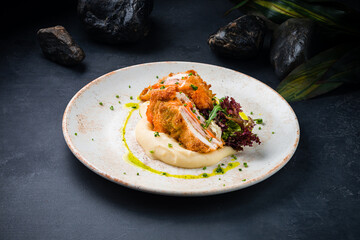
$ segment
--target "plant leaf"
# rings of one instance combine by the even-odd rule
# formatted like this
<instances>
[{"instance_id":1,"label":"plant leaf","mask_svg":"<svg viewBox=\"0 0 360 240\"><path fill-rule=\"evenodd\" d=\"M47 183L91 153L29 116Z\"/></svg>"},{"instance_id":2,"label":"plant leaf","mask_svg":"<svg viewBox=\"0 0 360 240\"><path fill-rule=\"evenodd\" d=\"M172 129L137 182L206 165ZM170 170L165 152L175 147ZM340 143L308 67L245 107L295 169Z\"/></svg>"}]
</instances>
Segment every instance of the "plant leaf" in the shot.
<instances>
[{"instance_id":1,"label":"plant leaf","mask_svg":"<svg viewBox=\"0 0 360 240\"><path fill-rule=\"evenodd\" d=\"M246 4L249 0L244 0L242 1L236 5L232 8L230 9L226 12L225 13L224 15L227 15L234 10L235 10L241 7Z\"/></svg>"},{"instance_id":2,"label":"plant leaf","mask_svg":"<svg viewBox=\"0 0 360 240\"><path fill-rule=\"evenodd\" d=\"M308 18L313 20L326 28L350 35L360 36L360 31L359 22L360 24L359 14L340 3L335 3L331 1L315 0L302 1L298 0L253 0L244 6L248 9L252 9L259 12L272 21L279 24L290 18ZM241 1L242 5L240 7L244 5ZM238 5L233 8L237 8Z\"/></svg>"},{"instance_id":3,"label":"plant leaf","mask_svg":"<svg viewBox=\"0 0 360 240\"><path fill-rule=\"evenodd\" d=\"M278 86L277 91L288 101L297 101L311 98L330 91L340 86L346 82L355 82L359 76L360 46L354 49L354 45L341 45L328 50L321 53L312 58L308 61L294 69Z\"/></svg>"}]
</instances>

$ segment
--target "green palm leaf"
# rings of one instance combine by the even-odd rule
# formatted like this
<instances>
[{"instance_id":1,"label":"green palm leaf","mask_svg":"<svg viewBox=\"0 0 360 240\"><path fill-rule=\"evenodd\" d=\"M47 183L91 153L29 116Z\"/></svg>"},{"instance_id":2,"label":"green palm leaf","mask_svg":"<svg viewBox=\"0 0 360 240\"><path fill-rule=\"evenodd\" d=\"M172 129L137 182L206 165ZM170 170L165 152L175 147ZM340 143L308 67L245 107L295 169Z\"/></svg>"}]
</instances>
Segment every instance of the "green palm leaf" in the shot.
<instances>
[{"instance_id":1,"label":"green palm leaf","mask_svg":"<svg viewBox=\"0 0 360 240\"><path fill-rule=\"evenodd\" d=\"M357 81L360 76L360 47L356 47L349 45L340 45L319 54L295 69L281 82L277 89L278 92L288 101L296 101L308 99L330 91L340 86L344 83Z\"/></svg>"},{"instance_id":2,"label":"green palm leaf","mask_svg":"<svg viewBox=\"0 0 360 240\"><path fill-rule=\"evenodd\" d=\"M305 1L295 0L252 0L245 5L246 9L252 9L262 14L267 18L276 23L281 23L290 18L309 18L332 30L351 35L360 35L359 19L359 15L352 10L341 4L322 0L309 0ZM241 4L240 8L245 4Z\"/></svg>"}]
</instances>

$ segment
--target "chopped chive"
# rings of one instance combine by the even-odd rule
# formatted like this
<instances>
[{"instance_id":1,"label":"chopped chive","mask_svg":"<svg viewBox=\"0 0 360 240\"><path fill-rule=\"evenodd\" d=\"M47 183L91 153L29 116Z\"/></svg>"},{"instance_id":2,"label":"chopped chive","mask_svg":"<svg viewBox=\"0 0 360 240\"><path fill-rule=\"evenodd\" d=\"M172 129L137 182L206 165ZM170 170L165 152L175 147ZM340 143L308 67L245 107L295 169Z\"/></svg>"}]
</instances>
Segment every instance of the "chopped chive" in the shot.
<instances>
[{"instance_id":1,"label":"chopped chive","mask_svg":"<svg viewBox=\"0 0 360 240\"><path fill-rule=\"evenodd\" d=\"M198 88L198 87L192 84L189 86L193 87L191 88L196 91Z\"/></svg>"},{"instance_id":2,"label":"chopped chive","mask_svg":"<svg viewBox=\"0 0 360 240\"><path fill-rule=\"evenodd\" d=\"M232 155L230 156L236 160L238 158L234 155Z\"/></svg>"},{"instance_id":3,"label":"chopped chive","mask_svg":"<svg viewBox=\"0 0 360 240\"><path fill-rule=\"evenodd\" d=\"M165 172L163 172L162 175L167 175L167 173Z\"/></svg>"},{"instance_id":4,"label":"chopped chive","mask_svg":"<svg viewBox=\"0 0 360 240\"><path fill-rule=\"evenodd\" d=\"M253 112L250 112L251 115L253 115Z\"/></svg>"},{"instance_id":5,"label":"chopped chive","mask_svg":"<svg viewBox=\"0 0 360 240\"><path fill-rule=\"evenodd\" d=\"M131 88L131 85L129 85L129 88Z\"/></svg>"},{"instance_id":6,"label":"chopped chive","mask_svg":"<svg viewBox=\"0 0 360 240\"><path fill-rule=\"evenodd\" d=\"M225 184L222 185L225 186Z\"/></svg>"},{"instance_id":7,"label":"chopped chive","mask_svg":"<svg viewBox=\"0 0 360 240\"><path fill-rule=\"evenodd\" d=\"M220 180L221 180L221 178L217 179Z\"/></svg>"},{"instance_id":8,"label":"chopped chive","mask_svg":"<svg viewBox=\"0 0 360 240\"><path fill-rule=\"evenodd\" d=\"M208 174L207 173L203 173L202 176L204 177L208 177Z\"/></svg>"},{"instance_id":9,"label":"chopped chive","mask_svg":"<svg viewBox=\"0 0 360 240\"><path fill-rule=\"evenodd\" d=\"M216 173L222 173L223 175L224 171L219 164L218 166L215 170Z\"/></svg>"},{"instance_id":10,"label":"chopped chive","mask_svg":"<svg viewBox=\"0 0 360 240\"><path fill-rule=\"evenodd\" d=\"M99 105L103 106L103 103L101 102L99 102Z\"/></svg>"},{"instance_id":11,"label":"chopped chive","mask_svg":"<svg viewBox=\"0 0 360 240\"><path fill-rule=\"evenodd\" d=\"M75 131L74 135L77 136L77 133Z\"/></svg>"},{"instance_id":12,"label":"chopped chive","mask_svg":"<svg viewBox=\"0 0 360 240\"><path fill-rule=\"evenodd\" d=\"M212 137L208 140L210 142L214 139Z\"/></svg>"},{"instance_id":13,"label":"chopped chive","mask_svg":"<svg viewBox=\"0 0 360 240\"><path fill-rule=\"evenodd\" d=\"M179 143L180 147L182 144L183 143Z\"/></svg>"},{"instance_id":14,"label":"chopped chive","mask_svg":"<svg viewBox=\"0 0 360 240\"><path fill-rule=\"evenodd\" d=\"M246 179L241 180L244 181L246 181Z\"/></svg>"},{"instance_id":15,"label":"chopped chive","mask_svg":"<svg viewBox=\"0 0 360 240\"><path fill-rule=\"evenodd\" d=\"M165 81L164 80L159 83L164 84Z\"/></svg>"},{"instance_id":16,"label":"chopped chive","mask_svg":"<svg viewBox=\"0 0 360 240\"><path fill-rule=\"evenodd\" d=\"M139 173L136 174L139 176Z\"/></svg>"},{"instance_id":17,"label":"chopped chive","mask_svg":"<svg viewBox=\"0 0 360 240\"><path fill-rule=\"evenodd\" d=\"M253 120L257 123L255 124L262 124L263 123L263 119L259 118L260 119L255 119Z\"/></svg>"},{"instance_id":18,"label":"chopped chive","mask_svg":"<svg viewBox=\"0 0 360 240\"><path fill-rule=\"evenodd\" d=\"M242 169L240 168L237 170L242 171Z\"/></svg>"},{"instance_id":19,"label":"chopped chive","mask_svg":"<svg viewBox=\"0 0 360 240\"><path fill-rule=\"evenodd\" d=\"M131 108L136 109L137 107L136 106L132 106Z\"/></svg>"},{"instance_id":20,"label":"chopped chive","mask_svg":"<svg viewBox=\"0 0 360 240\"><path fill-rule=\"evenodd\" d=\"M182 80L186 78L184 77L181 78Z\"/></svg>"},{"instance_id":21,"label":"chopped chive","mask_svg":"<svg viewBox=\"0 0 360 240\"><path fill-rule=\"evenodd\" d=\"M229 163L228 166L231 167L234 165L231 163Z\"/></svg>"},{"instance_id":22,"label":"chopped chive","mask_svg":"<svg viewBox=\"0 0 360 240\"><path fill-rule=\"evenodd\" d=\"M261 130L261 127L259 127L259 130Z\"/></svg>"},{"instance_id":23,"label":"chopped chive","mask_svg":"<svg viewBox=\"0 0 360 240\"><path fill-rule=\"evenodd\" d=\"M112 106L110 106L110 110L114 110L114 107Z\"/></svg>"},{"instance_id":24,"label":"chopped chive","mask_svg":"<svg viewBox=\"0 0 360 240\"><path fill-rule=\"evenodd\" d=\"M157 79L160 77L156 76Z\"/></svg>"},{"instance_id":25,"label":"chopped chive","mask_svg":"<svg viewBox=\"0 0 360 240\"><path fill-rule=\"evenodd\" d=\"M165 89L165 86L161 86L160 89Z\"/></svg>"},{"instance_id":26,"label":"chopped chive","mask_svg":"<svg viewBox=\"0 0 360 240\"><path fill-rule=\"evenodd\" d=\"M188 104L184 104L185 108L187 105Z\"/></svg>"},{"instance_id":27,"label":"chopped chive","mask_svg":"<svg viewBox=\"0 0 360 240\"><path fill-rule=\"evenodd\" d=\"M92 138L92 141L94 141L94 138Z\"/></svg>"},{"instance_id":28,"label":"chopped chive","mask_svg":"<svg viewBox=\"0 0 360 240\"><path fill-rule=\"evenodd\" d=\"M121 104L121 101L118 101L119 104Z\"/></svg>"},{"instance_id":29,"label":"chopped chive","mask_svg":"<svg viewBox=\"0 0 360 240\"><path fill-rule=\"evenodd\" d=\"M126 175L126 172L123 172L124 175Z\"/></svg>"},{"instance_id":30,"label":"chopped chive","mask_svg":"<svg viewBox=\"0 0 360 240\"><path fill-rule=\"evenodd\" d=\"M205 167L207 166L203 167L203 170L206 170L207 167Z\"/></svg>"},{"instance_id":31,"label":"chopped chive","mask_svg":"<svg viewBox=\"0 0 360 240\"><path fill-rule=\"evenodd\" d=\"M197 117L200 121L200 116L198 116Z\"/></svg>"},{"instance_id":32,"label":"chopped chive","mask_svg":"<svg viewBox=\"0 0 360 240\"><path fill-rule=\"evenodd\" d=\"M150 153L154 153L154 151L152 150L150 150Z\"/></svg>"},{"instance_id":33,"label":"chopped chive","mask_svg":"<svg viewBox=\"0 0 360 240\"><path fill-rule=\"evenodd\" d=\"M246 169L248 166L248 165L245 161L243 164Z\"/></svg>"},{"instance_id":34,"label":"chopped chive","mask_svg":"<svg viewBox=\"0 0 360 240\"><path fill-rule=\"evenodd\" d=\"M130 99L133 100L133 96L130 96Z\"/></svg>"},{"instance_id":35,"label":"chopped chive","mask_svg":"<svg viewBox=\"0 0 360 240\"><path fill-rule=\"evenodd\" d=\"M168 147L171 148L173 147L173 145L169 143L168 142Z\"/></svg>"},{"instance_id":36,"label":"chopped chive","mask_svg":"<svg viewBox=\"0 0 360 240\"><path fill-rule=\"evenodd\" d=\"M193 73L189 73L188 76L193 76L194 74Z\"/></svg>"},{"instance_id":37,"label":"chopped chive","mask_svg":"<svg viewBox=\"0 0 360 240\"><path fill-rule=\"evenodd\" d=\"M159 132L155 132L154 135L154 137L160 137L160 136Z\"/></svg>"},{"instance_id":38,"label":"chopped chive","mask_svg":"<svg viewBox=\"0 0 360 240\"><path fill-rule=\"evenodd\" d=\"M116 98L119 98L119 95L116 95Z\"/></svg>"},{"instance_id":39,"label":"chopped chive","mask_svg":"<svg viewBox=\"0 0 360 240\"><path fill-rule=\"evenodd\" d=\"M179 84L179 82L174 83L177 84Z\"/></svg>"},{"instance_id":40,"label":"chopped chive","mask_svg":"<svg viewBox=\"0 0 360 240\"><path fill-rule=\"evenodd\" d=\"M272 134L275 134L275 132L272 132Z\"/></svg>"},{"instance_id":41,"label":"chopped chive","mask_svg":"<svg viewBox=\"0 0 360 240\"><path fill-rule=\"evenodd\" d=\"M193 111L191 112L196 113L196 110L194 109L191 110Z\"/></svg>"}]
</instances>

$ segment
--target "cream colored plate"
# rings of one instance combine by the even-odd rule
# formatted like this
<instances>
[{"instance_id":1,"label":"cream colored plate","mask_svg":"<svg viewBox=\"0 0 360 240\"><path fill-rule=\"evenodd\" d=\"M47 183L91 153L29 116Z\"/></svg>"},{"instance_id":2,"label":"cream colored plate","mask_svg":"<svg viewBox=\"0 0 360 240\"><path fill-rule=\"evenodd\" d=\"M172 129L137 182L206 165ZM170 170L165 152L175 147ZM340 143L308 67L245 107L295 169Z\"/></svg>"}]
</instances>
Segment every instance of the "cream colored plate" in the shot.
<instances>
[{"instance_id":1,"label":"cream colored plate","mask_svg":"<svg viewBox=\"0 0 360 240\"><path fill-rule=\"evenodd\" d=\"M138 190L160 194L186 196L213 195L245 188L261 181L272 175L284 166L293 155L297 147L299 139L299 125L295 114L287 102L275 91L261 82L244 74L225 68L201 63L183 62L157 62L132 66L114 71L102 76L91 82L80 90L70 101L64 113L62 127L65 140L73 154L86 166L96 173L116 183ZM237 161L232 161L230 157L223 159L220 163L240 162L240 166L224 174L200 179L185 179L169 177L152 173L131 164L123 159L126 149L123 143L120 130L129 111L122 105L129 102L138 102L137 97L143 88L157 81L156 76L162 77L172 72L181 72L194 68L207 83L212 84L212 90L218 97L232 96L241 104L245 113L253 112L252 118L263 118L264 124L259 131L258 126L255 130L263 144L252 148L247 148L242 152L237 154ZM187 174L196 175L204 173L210 173L217 166L209 167L205 170L201 169L183 169L171 166L159 161L149 159L135 140L134 128L140 117L137 110L132 115L126 128L126 138L130 149L141 161L155 169L173 174ZM243 165L244 161L249 165L246 169ZM103 106L99 106L99 102L103 102ZM110 106L114 106L114 110L110 110ZM132 101L129 96L134 96Z\"/></svg>"}]
</instances>

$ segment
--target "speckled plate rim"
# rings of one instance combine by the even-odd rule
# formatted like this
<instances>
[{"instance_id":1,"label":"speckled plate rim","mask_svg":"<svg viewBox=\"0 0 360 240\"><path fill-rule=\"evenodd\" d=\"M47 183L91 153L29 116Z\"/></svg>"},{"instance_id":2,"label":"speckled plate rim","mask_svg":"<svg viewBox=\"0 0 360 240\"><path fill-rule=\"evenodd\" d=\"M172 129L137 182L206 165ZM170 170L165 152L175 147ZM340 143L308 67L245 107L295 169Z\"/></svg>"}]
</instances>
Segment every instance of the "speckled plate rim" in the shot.
<instances>
[{"instance_id":1,"label":"speckled plate rim","mask_svg":"<svg viewBox=\"0 0 360 240\"><path fill-rule=\"evenodd\" d=\"M90 82L77 92L69 102L64 112L62 122L62 129L64 138L70 150L79 161L92 171L104 178L120 185L133 189L154 194L176 196L205 196L221 194L238 190L248 187L265 180L270 177L284 167L294 154L297 148L300 138L300 128L296 114L287 101L273 89L264 83L258 80L240 72L227 68L215 65L197 62L175 61L162 61L160 62L153 62L134 65L112 71L101 76ZM285 102L290 109L296 123L296 130L297 136L292 148L286 157L273 168L266 173L256 178L252 179L241 185L233 187L229 187L208 191L198 191L194 192L190 191L185 192L171 191L167 190L165 191L155 188L150 188L124 181L110 175L100 170L91 164L89 162L86 158L82 156L71 140L67 126L68 126L68 114L77 98L80 96L92 86L98 84L108 76L118 72L134 68L152 65L156 65L157 64L194 64L223 69L228 71L232 71L236 73L244 76L260 84L265 86L274 92L281 100Z\"/></svg>"}]
</instances>

